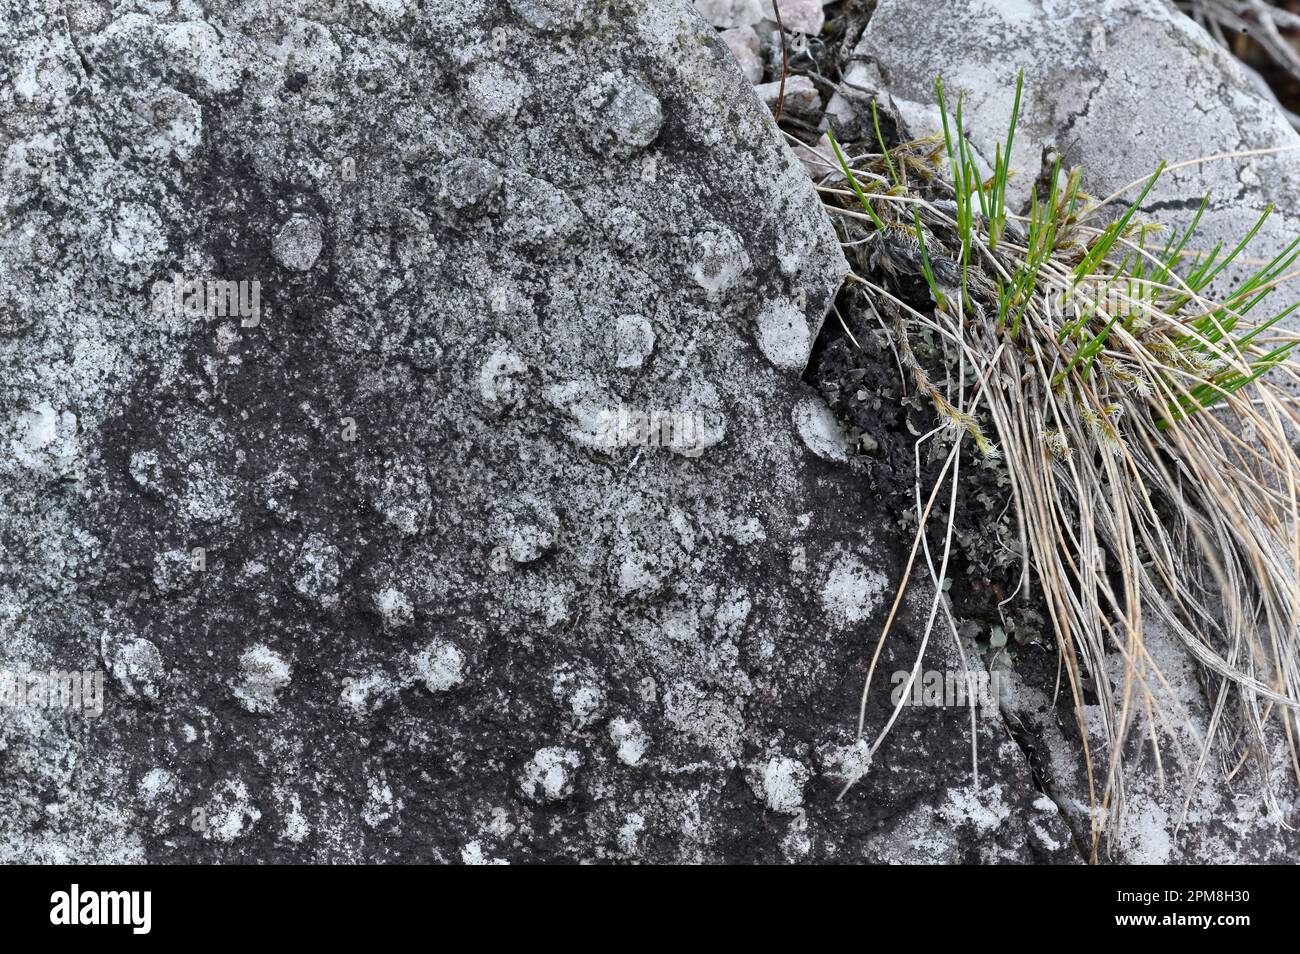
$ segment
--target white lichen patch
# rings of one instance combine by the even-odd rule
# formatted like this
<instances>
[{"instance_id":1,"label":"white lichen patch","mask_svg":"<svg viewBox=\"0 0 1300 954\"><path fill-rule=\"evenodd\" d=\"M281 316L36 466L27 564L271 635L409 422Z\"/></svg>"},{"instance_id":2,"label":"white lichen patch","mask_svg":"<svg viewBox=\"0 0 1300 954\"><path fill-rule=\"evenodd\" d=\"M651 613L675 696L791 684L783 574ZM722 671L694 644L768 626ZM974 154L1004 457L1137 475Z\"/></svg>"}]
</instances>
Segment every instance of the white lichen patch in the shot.
<instances>
[{"instance_id":1,"label":"white lichen patch","mask_svg":"<svg viewBox=\"0 0 1300 954\"><path fill-rule=\"evenodd\" d=\"M240 682L235 691L235 697L248 712L263 713L273 711L278 705L278 693L291 683L292 667L281 656L265 645L258 643L246 650L240 657Z\"/></svg>"},{"instance_id":2,"label":"white lichen patch","mask_svg":"<svg viewBox=\"0 0 1300 954\"><path fill-rule=\"evenodd\" d=\"M125 203L117 209L104 237L104 252L133 280L142 279L153 271L161 262L167 250L166 238L163 233L161 217L154 208L138 203Z\"/></svg>"},{"instance_id":3,"label":"white lichen patch","mask_svg":"<svg viewBox=\"0 0 1300 954\"><path fill-rule=\"evenodd\" d=\"M824 580L819 595L822 608L831 622L840 628L856 625L865 621L878 607L887 584L884 574L867 566L861 559L850 553L841 553L833 562Z\"/></svg>"},{"instance_id":4,"label":"white lichen patch","mask_svg":"<svg viewBox=\"0 0 1300 954\"><path fill-rule=\"evenodd\" d=\"M939 812L942 817L954 826L970 824L981 833L992 833L1011 815L1011 807L1004 800L1001 783L985 787L977 792L968 788L953 788L948 791L946 800L940 807Z\"/></svg>"},{"instance_id":5,"label":"white lichen patch","mask_svg":"<svg viewBox=\"0 0 1300 954\"><path fill-rule=\"evenodd\" d=\"M172 549L159 554L155 560L152 579L155 588L161 593L173 593L183 590L185 586L193 577L196 557L189 551L178 549Z\"/></svg>"},{"instance_id":6,"label":"white lichen patch","mask_svg":"<svg viewBox=\"0 0 1300 954\"><path fill-rule=\"evenodd\" d=\"M484 852L481 843L476 840L467 843L461 850L461 862L466 865L508 865L509 863L506 859L486 856Z\"/></svg>"},{"instance_id":7,"label":"white lichen patch","mask_svg":"<svg viewBox=\"0 0 1300 954\"><path fill-rule=\"evenodd\" d=\"M547 747L537 751L524 767L519 780L521 791L526 798L539 803L557 802L571 796L575 789L577 773L582 764L582 758L576 751L560 747Z\"/></svg>"},{"instance_id":8,"label":"white lichen patch","mask_svg":"<svg viewBox=\"0 0 1300 954\"><path fill-rule=\"evenodd\" d=\"M635 856L639 850L640 837L645 830L647 824L645 816L638 812L628 812L623 823L619 828L617 842L619 850L626 856Z\"/></svg>"},{"instance_id":9,"label":"white lichen patch","mask_svg":"<svg viewBox=\"0 0 1300 954\"><path fill-rule=\"evenodd\" d=\"M436 693L446 692L464 681L465 656L461 649L453 643L445 639L434 638L411 661L416 676L429 692Z\"/></svg>"},{"instance_id":10,"label":"white lichen patch","mask_svg":"<svg viewBox=\"0 0 1300 954\"><path fill-rule=\"evenodd\" d=\"M692 261L690 272L693 279L700 287L713 294L718 295L730 289L737 284L750 268L750 259L743 242L735 232L723 226L695 235L691 243Z\"/></svg>"},{"instance_id":11,"label":"white lichen patch","mask_svg":"<svg viewBox=\"0 0 1300 954\"><path fill-rule=\"evenodd\" d=\"M562 666L556 673L552 685L552 695L566 705L570 713L573 724L580 729L590 726L600 717L605 705L604 693L592 673Z\"/></svg>"},{"instance_id":12,"label":"white lichen patch","mask_svg":"<svg viewBox=\"0 0 1300 954\"><path fill-rule=\"evenodd\" d=\"M366 787L367 795L362 811L362 822L370 828L377 828L394 817L395 813L401 808L401 800L396 798L382 771L378 771L367 779Z\"/></svg>"},{"instance_id":13,"label":"white lichen patch","mask_svg":"<svg viewBox=\"0 0 1300 954\"><path fill-rule=\"evenodd\" d=\"M241 59L233 43L227 42L213 25L203 20L189 20L183 22L153 27L161 34L163 47L170 60L213 93L225 93L233 90L240 76L239 63Z\"/></svg>"},{"instance_id":14,"label":"white lichen patch","mask_svg":"<svg viewBox=\"0 0 1300 954\"><path fill-rule=\"evenodd\" d=\"M521 565L533 563L540 559L556 546L559 519L554 510L539 500L530 496L524 496L513 501L493 517L494 533L502 551L514 564Z\"/></svg>"},{"instance_id":15,"label":"white lichen patch","mask_svg":"<svg viewBox=\"0 0 1300 954\"><path fill-rule=\"evenodd\" d=\"M165 670L162 658L157 646L149 639L106 633L101 636L101 654L108 672L116 681L128 698L149 700L154 703L158 700L165 681Z\"/></svg>"},{"instance_id":16,"label":"white lichen patch","mask_svg":"<svg viewBox=\"0 0 1300 954\"><path fill-rule=\"evenodd\" d=\"M598 153L625 160L651 145L657 137L663 124L663 108L656 94L632 76L608 73L589 84L578 96L578 114L586 127L590 144Z\"/></svg>"},{"instance_id":17,"label":"white lichen patch","mask_svg":"<svg viewBox=\"0 0 1300 954\"><path fill-rule=\"evenodd\" d=\"M617 717L610 721L608 728L610 739L614 746L617 757L624 765L635 766L640 764L649 747L650 738L637 720Z\"/></svg>"},{"instance_id":18,"label":"white lichen patch","mask_svg":"<svg viewBox=\"0 0 1300 954\"><path fill-rule=\"evenodd\" d=\"M372 671L359 676L350 676L344 678L338 701L353 718L361 718L373 714L394 697L397 691L397 684L382 671Z\"/></svg>"},{"instance_id":19,"label":"white lichen patch","mask_svg":"<svg viewBox=\"0 0 1300 954\"><path fill-rule=\"evenodd\" d=\"M42 402L19 414L9 428L9 433L14 435L8 442L12 459L32 474L53 478L60 478L79 475L81 455L76 414L69 409L58 409L48 402Z\"/></svg>"},{"instance_id":20,"label":"white lichen patch","mask_svg":"<svg viewBox=\"0 0 1300 954\"><path fill-rule=\"evenodd\" d=\"M408 597L401 591L393 587L387 587L375 594L375 605L386 628L393 629L409 625L414 620L414 610Z\"/></svg>"},{"instance_id":21,"label":"white lichen patch","mask_svg":"<svg viewBox=\"0 0 1300 954\"><path fill-rule=\"evenodd\" d=\"M818 397L809 394L801 396L791 411L792 422L802 442L812 453L825 460L841 463L849 461L849 446L839 424L830 408Z\"/></svg>"},{"instance_id":22,"label":"white lichen patch","mask_svg":"<svg viewBox=\"0 0 1300 954\"><path fill-rule=\"evenodd\" d=\"M811 772L802 762L784 756L773 756L751 766L747 774L752 791L770 811L793 815L801 811L804 801L804 788L811 777Z\"/></svg>"},{"instance_id":23,"label":"white lichen patch","mask_svg":"<svg viewBox=\"0 0 1300 954\"><path fill-rule=\"evenodd\" d=\"M536 561L553 547L555 540L553 532L542 524L524 521L515 524L510 530L506 540L506 549L511 559L516 563L522 564Z\"/></svg>"},{"instance_id":24,"label":"white lichen patch","mask_svg":"<svg viewBox=\"0 0 1300 954\"><path fill-rule=\"evenodd\" d=\"M734 764L739 757L745 725L740 700L723 693L707 691L693 684L683 683L674 686L664 693L664 717L671 726L693 742L710 750L726 765Z\"/></svg>"},{"instance_id":25,"label":"white lichen patch","mask_svg":"<svg viewBox=\"0 0 1300 954\"><path fill-rule=\"evenodd\" d=\"M649 320L640 315L623 315L618 318L615 328L616 367L620 369L634 369L642 367L654 350L656 339L655 331Z\"/></svg>"},{"instance_id":26,"label":"white lichen patch","mask_svg":"<svg viewBox=\"0 0 1300 954\"><path fill-rule=\"evenodd\" d=\"M230 843L244 836L260 821L262 814L254 802L244 781L240 779L223 781L206 805L201 823L195 821L204 837L219 842Z\"/></svg>"},{"instance_id":27,"label":"white lichen patch","mask_svg":"<svg viewBox=\"0 0 1300 954\"><path fill-rule=\"evenodd\" d=\"M178 789L178 781L173 773L162 767L156 767L147 772L142 778L139 784L139 790L141 797L146 804L153 805L168 798L176 793Z\"/></svg>"},{"instance_id":28,"label":"white lichen patch","mask_svg":"<svg viewBox=\"0 0 1300 954\"><path fill-rule=\"evenodd\" d=\"M466 96L471 109L482 119L489 122L504 122L514 119L529 92L529 84L519 72L497 63L483 63L471 70L466 83Z\"/></svg>"},{"instance_id":29,"label":"white lichen patch","mask_svg":"<svg viewBox=\"0 0 1300 954\"><path fill-rule=\"evenodd\" d=\"M770 304L759 313L757 320L756 338L759 348L767 359L779 370L802 373L807 364L811 352L813 337L804 313L792 303L781 299Z\"/></svg>"},{"instance_id":30,"label":"white lichen patch","mask_svg":"<svg viewBox=\"0 0 1300 954\"><path fill-rule=\"evenodd\" d=\"M296 793L290 793L287 798L281 798L283 825L279 834L280 839L291 844L301 844L311 835L311 825L303 811L300 796Z\"/></svg>"},{"instance_id":31,"label":"white lichen patch","mask_svg":"<svg viewBox=\"0 0 1300 954\"><path fill-rule=\"evenodd\" d=\"M373 11L383 17L394 20L399 19L407 14L411 8L412 0L364 0L366 6Z\"/></svg>"},{"instance_id":32,"label":"white lichen patch","mask_svg":"<svg viewBox=\"0 0 1300 954\"><path fill-rule=\"evenodd\" d=\"M553 31L567 30L584 21L591 15L592 0L510 0L510 6L528 25L542 30Z\"/></svg>"},{"instance_id":33,"label":"white lichen patch","mask_svg":"<svg viewBox=\"0 0 1300 954\"><path fill-rule=\"evenodd\" d=\"M294 271L303 272L309 271L315 264L321 253L324 245L324 236L320 222L313 216L300 214L292 217L280 228L273 241L272 252L276 260L284 267Z\"/></svg>"},{"instance_id":34,"label":"white lichen patch","mask_svg":"<svg viewBox=\"0 0 1300 954\"><path fill-rule=\"evenodd\" d=\"M313 534L305 541L293 568L294 589L304 597L318 601L323 605L330 606L337 602L337 592L340 576L340 556L338 548L321 535Z\"/></svg>"},{"instance_id":35,"label":"white lichen patch","mask_svg":"<svg viewBox=\"0 0 1300 954\"><path fill-rule=\"evenodd\" d=\"M560 254L579 231L585 220L578 206L566 192L544 179L511 173L506 180L506 217L503 223L509 237L523 246L549 256Z\"/></svg>"},{"instance_id":36,"label":"white lichen patch","mask_svg":"<svg viewBox=\"0 0 1300 954\"><path fill-rule=\"evenodd\" d=\"M153 450L139 450L132 453L129 462L129 473L132 479L141 489L155 493L162 493L162 479L163 473L158 453Z\"/></svg>"},{"instance_id":37,"label":"white lichen patch","mask_svg":"<svg viewBox=\"0 0 1300 954\"><path fill-rule=\"evenodd\" d=\"M435 199L443 209L463 216L472 213L486 213L494 207L503 182L503 175L500 169L488 160L475 157L457 157L446 164L439 170L435 183Z\"/></svg>"},{"instance_id":38,"label":"white lichen patch","mask_svg":"<svg viewBox=\"0 0 1300 954\"><path fill-rule=\"evenodd\" d=\"M479 394L482 401L491 411L497 412L518 405L526 392L525 376L528 368L521 357L505 349L492 352L480 367L478 382Z\"/></svg>"}]
</instances>

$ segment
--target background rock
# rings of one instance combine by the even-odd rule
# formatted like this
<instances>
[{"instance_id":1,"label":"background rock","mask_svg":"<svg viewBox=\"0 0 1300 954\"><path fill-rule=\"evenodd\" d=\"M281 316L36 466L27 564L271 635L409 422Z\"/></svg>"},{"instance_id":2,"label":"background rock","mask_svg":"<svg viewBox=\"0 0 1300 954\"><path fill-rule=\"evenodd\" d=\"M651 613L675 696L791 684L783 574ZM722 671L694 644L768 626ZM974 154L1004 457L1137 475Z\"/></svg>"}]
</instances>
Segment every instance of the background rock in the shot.
<instances>
[{"instance_id":1,"label":"background rock","mask_svg":"<svg viewBox=\"0 0 1300 954\"><path fill-rule=\"evenodd\" d=\"M1084 189L1100 197L1153 174L1162 160L1173 164L1222 153L1278 147L1300 147L1300 138L1276 105L1256 88L1238 62L1190 19L1162 0L1041 0L1004 4L970 0L880 0L855 53L862 58L845 72L845 88L830 111L841 122L860 122L874 92L886 93L915 136L941 132L934 83L941 72L952 109L959 90L965 94L964 112L971 141L991 170L996 142L1005 140L1013 108L1017 71L1025 69L1024 93L1011 163L1010 193L1021 206L1040 173L1050 173L1052 157L1059 153L1064 168L1079 165L1085 170ZM1271 202L1275 210L1246 254L1267 260L1300 235L1300 152L1216 161L1166 171L1142 207L1150 219L1185 229L1207 192L1211 197L1194 246L1205 253L1220 239L1231 250ZM1140 185L1114 206L1116 215L1139 194Z\"/></svg>"}]
</instances>

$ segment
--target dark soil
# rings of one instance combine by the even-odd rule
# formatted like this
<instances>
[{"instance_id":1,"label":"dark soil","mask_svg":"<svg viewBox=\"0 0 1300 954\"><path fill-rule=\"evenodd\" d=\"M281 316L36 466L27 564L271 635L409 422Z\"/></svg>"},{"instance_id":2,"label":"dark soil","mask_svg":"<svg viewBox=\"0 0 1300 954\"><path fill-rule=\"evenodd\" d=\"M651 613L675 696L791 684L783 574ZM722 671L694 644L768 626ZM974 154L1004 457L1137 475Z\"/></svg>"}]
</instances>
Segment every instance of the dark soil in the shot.
<instances>
[{"instance_id":1,"label":"dark soil","mask_svg":"<svg viewBox=\"0 0 1300 954\"><path fill-rule=\"evenodd\" d=\"M917 482L924 506L950 452L952 438L941 434L922 445L918 476L916 440L934 428L939 419L931 402L911 385L896 356L891 334L883 330L862 290L850 284L842 293L836 307L852 335L851 339L836 317L824 324L805 378L829 403L864 468L873 493L885 512L897 514L898 529L909 545L917 529ZM1046 641L1045 620L1039 607L1018 597L998 608L1016 589L1020 574L1020 560L1009 476L1000 461L980 457L968 443L962 451L951 557L947 573L955 614L963 623L963 635L978 640L981 649L997 649L999 627L1013 652L1015 645ZM956 374L956 361L927 332L909 334L913 351L936 383ZM929 544L937 562L943 547L949 485L942 491L929 521ZM925 574L923 556L918 558L918 573ZM986 433L992 433L991 421L981 420ZM914 307L924 307L929 303L916 299Z\"/></svg>"}]
</instances>

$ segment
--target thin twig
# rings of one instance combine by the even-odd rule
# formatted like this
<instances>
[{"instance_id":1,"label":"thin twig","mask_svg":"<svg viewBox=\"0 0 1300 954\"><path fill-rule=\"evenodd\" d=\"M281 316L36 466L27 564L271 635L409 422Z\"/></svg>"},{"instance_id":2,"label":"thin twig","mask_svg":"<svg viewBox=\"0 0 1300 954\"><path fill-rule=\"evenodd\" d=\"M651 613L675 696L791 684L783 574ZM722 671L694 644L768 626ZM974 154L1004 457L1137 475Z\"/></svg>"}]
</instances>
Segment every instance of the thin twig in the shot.
<instances>
[{"instance_id":1,"label":"thin twig","mask_svg":"<svg viewBox=\"0 0 1300 954\"><path fill-rule=\"evenodd\" d=\"M773 7L780 37L782 57L782 67L777 104L775 112L775 121L779 123L782 115L789 61L787 43L780 6L780 0L772 0Z\"/></svg>"}]
</instances>

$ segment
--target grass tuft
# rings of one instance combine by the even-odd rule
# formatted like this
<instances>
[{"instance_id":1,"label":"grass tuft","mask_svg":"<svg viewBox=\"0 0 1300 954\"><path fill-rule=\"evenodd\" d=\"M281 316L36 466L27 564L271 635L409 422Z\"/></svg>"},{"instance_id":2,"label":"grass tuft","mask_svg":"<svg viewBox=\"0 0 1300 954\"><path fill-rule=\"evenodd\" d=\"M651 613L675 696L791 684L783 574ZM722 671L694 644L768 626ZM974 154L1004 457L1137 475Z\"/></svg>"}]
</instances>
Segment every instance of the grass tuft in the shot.
<instances>
[{"instance_id":1,"label":"grass tuft","mask_svg":"<svg viewBox=\"0 0 1300 954\"><path fill-rule=\"evenodd\" d=\"M1300 303L1266 309L1300 257L1300 238L1258 267L1246 268L1244 254L1264 225L1269 209L1226 255L1220 242L1201 255L1192 251L1211 197L1205 196L1188 228L1157 241L1163 230L1138 212L1168 167L1162 162L1120 214L1102 221L1115 195L1100 201L1082 192L1083 172L1053 161L1020 214L1011 209L1008 186L1024 81L1020 72L1006 140L995 147L991 177L985 180L964 128L964 97L952 103L940 79L934 85L944 133L887 148L874 102L871 108L876 144L850 159L837 139L830 137L847 189L833 182L819 187L841 226L855 273L903 355L917 329L939 336L956 370L940 388L910 360L910 376L938 413L942 425L917 441L952 439L948 460L924 505L918 463L917 532L903 582L876 648L860 710L859 732L864 734L867 691L920 550L924 552L935 596L922 648L939 616L943 576L932 560L927 529L940 488L951 479L955 502L964 438L970 437L977 455L1003 458L1017 517L1022 591L1033 591L1047 608L1085 751L1093 809L1093 846L1121 812L1124 755L1139 723L1152 743L1177 736L1158 691L1168 683L1145 640L1153 624L1175 635L1205 673L1214 712L1188 791L1210 763L1213 747L1228 740L1268 764L1266 734L1279 728L1289 744L1291 767L1300 785L1300 464L1291 442L1300 417L1285 385L1300 382L1293 359L1298 339L1281 325ZM1106 736L1103 753L1090 750L1084 691L1095 692ZM950 508L943 549L945 567L954 524ZM897 709L871 745L877 749L898 715ZM1243 272L1218 299L1210 290ZM1106 664L1123 660L1119 678Z\"/></svg>"}]
</instances>

